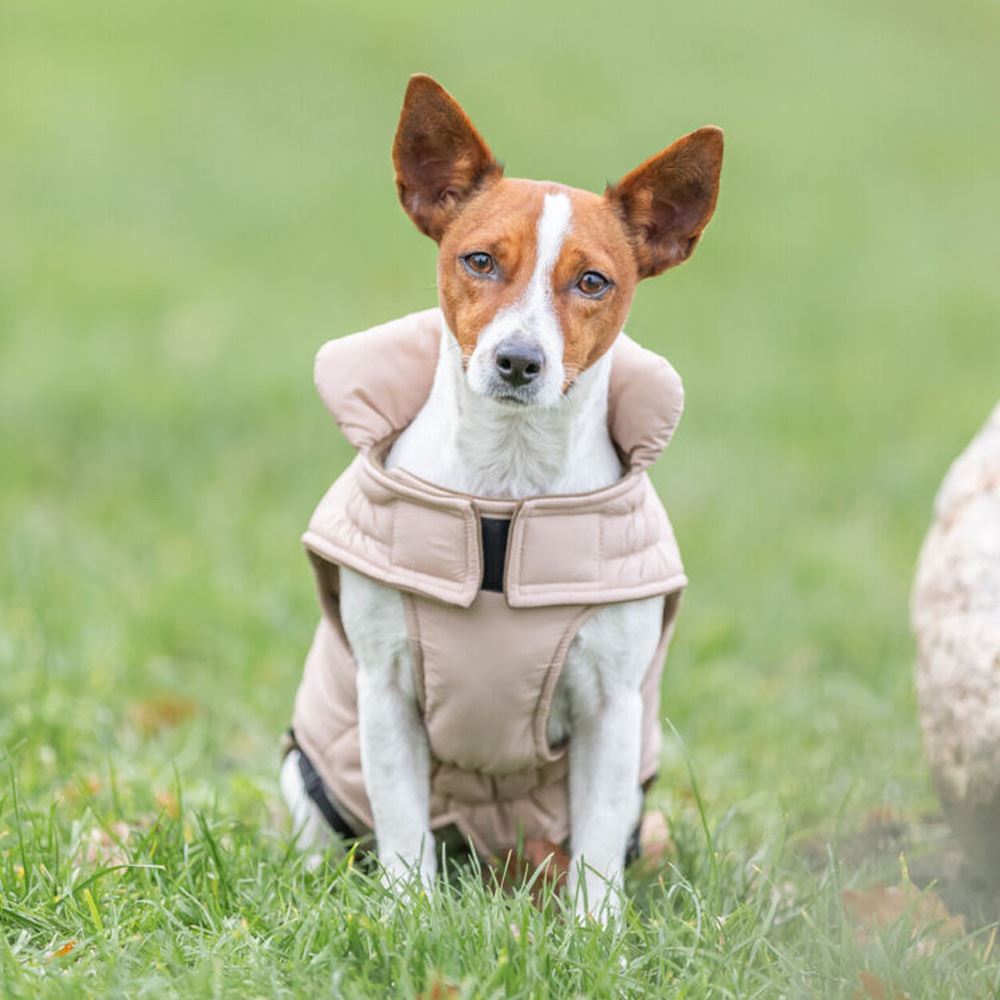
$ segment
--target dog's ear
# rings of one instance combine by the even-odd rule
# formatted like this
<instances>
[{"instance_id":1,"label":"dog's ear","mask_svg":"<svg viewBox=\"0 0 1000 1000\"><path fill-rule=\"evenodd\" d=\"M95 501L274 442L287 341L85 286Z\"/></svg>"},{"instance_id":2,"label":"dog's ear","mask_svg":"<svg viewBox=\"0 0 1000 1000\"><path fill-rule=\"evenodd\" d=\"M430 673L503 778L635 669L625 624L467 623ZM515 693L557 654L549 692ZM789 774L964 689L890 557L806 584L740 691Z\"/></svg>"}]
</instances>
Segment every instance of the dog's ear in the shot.
<instances>
[{"instance_id":1,"label":"dog's ear","mask_svg":"<svg viewBox=\"0 0 1000 1000\"><path fill-rule=\"evenodd\" d=\"M427 75L415 74L409 81L393 147L393 160L399 197L404 208L422 232L438 241L470 195L484 184L501 176L502 168L461 107L441 85Z\"/></svg>"},{"instance_id":2,"label":"dog's ear","mask_svg":"<svg viewBox=\"0 0 1000 1000\"><path fill-rule=\"evenodd\" d=\"M640 278L648 277L681 263L691 255L715 208L718 194L723 152L723 131L708 125L686 135L646 161L615 185L609 186L605 194L625 224L633 245Z\"/></svg>"}]
</instances>

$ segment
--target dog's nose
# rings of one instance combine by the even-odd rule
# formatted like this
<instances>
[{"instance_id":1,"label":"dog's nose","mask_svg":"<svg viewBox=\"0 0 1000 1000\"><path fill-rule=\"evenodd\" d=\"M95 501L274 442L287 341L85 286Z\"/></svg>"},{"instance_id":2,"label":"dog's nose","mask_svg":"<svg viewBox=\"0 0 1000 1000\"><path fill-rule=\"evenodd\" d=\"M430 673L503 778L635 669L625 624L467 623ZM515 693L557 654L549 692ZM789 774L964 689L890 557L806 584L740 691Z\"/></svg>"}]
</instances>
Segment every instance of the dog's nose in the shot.
<instances>
[{"instance_id":1,"label":"dog's nose","mask_svg":"<svg viewBox=\"0 0 1000 1000\"><path fill-rule=\"evenodd\" d=\"M513 342L501 344L496 351L495 360L498 372L505 382L516 387L524 385L532 381L541 373L544 361L544 355L540 349L529 344Z\"/></svg>"}]
</instances>

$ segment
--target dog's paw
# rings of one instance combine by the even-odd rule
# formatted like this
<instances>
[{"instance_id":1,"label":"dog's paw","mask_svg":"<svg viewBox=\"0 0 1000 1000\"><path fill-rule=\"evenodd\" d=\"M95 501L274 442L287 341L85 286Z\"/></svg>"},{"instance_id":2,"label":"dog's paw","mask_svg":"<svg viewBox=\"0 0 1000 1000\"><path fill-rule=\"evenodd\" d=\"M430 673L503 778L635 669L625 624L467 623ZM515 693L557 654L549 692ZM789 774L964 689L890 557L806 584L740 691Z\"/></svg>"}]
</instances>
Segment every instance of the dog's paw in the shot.
<instances>
[{"instance_id":1,"label":"dog's paw","mask_svg":"<svg viewBox=\"0 0 1000 1000\"><path fill-rule=\"evenodd\" d=\"M610 875L605 875L588 866L583 859L574 858L570 868L569 895L575 918L581 924L596 923L603 927L617 927L621 919L624 904L622 875L620 871Z\"/></svg>"},{"instance_id":2,"label":"dog's paw","mask_svg":"<svg viewBox=\"0 0 1000 1000\"><path fill-rule=\"evenodd\" d=\"M381 873L382 880L384 887L397 897L401 897L416 892L422 892L428 894L433 890L434 872L425 870L417 864L409 865L402 862L382 864Z\"/></svg>"},{"instance_id":3,"label":"dog's paw","mask_svg":"<svg viewBox=\"0 0 1000 1000\"><path fill-rule=\"evenodd\" d=\"M379 851L382 882L391 895L398 899L410 898L422 894L429 896L433 889L436 872L436 857L433 837L427 834L417 852L387 851Z\"/></svg>"}]
</instances>

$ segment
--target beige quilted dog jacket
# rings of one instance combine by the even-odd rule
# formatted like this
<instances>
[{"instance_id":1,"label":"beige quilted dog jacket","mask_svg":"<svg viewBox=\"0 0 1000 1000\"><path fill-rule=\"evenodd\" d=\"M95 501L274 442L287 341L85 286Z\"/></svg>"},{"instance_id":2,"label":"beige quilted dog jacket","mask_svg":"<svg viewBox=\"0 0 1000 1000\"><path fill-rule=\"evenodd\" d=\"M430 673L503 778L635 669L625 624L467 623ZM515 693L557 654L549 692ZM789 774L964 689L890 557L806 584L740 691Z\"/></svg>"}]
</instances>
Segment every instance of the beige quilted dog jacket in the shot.
<instances>
[{"instance_id":1,"label":"beige quilted dog jacket","mask_svg":"<svg viewBox=\"0 0 1000 1000\"><path fill-rule=\"evenodd\" d=\"M640 780L654 776L660 751L659 688L662 664L685 576L671 525L645 471L664 450L680 418L684 399L680 379L668 362L622 335L615 344L609 394L609 426L628 472L612 486L587 494L498 501L446 491L399 470L387 471L381 462L394 438L415 416L430 393L441 339L441 313L435 308L326 344L317 356L315 379L320 395L358 455L320 501L303 539L316 573L323 611L296 700L293 721L295 737L358 834L371 830L372 818L361 770L355 664L338 615L338 566L345 565L399 590L404 598L418 699L432 755L431 825L434 830L453 824L486 857L514 848L522 836L564 843L569 833L567 746L550 747L545 738L550 705L568 647L585 617L602 604L667 594L661 642L645 678ZM484 556L497 549L499 536L500 565L488 565Z\"/></svg>"}]
</instances>

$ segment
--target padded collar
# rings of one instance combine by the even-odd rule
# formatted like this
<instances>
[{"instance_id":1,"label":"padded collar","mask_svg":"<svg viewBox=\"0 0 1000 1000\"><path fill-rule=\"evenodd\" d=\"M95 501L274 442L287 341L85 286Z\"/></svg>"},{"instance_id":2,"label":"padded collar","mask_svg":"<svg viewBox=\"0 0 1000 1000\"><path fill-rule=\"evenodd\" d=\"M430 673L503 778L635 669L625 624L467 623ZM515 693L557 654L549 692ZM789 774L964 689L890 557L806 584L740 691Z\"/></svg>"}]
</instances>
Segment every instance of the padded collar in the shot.
<instances>
[{"instance_id":1,"label":"padded collar","mask_svg":"<svg viewBox=\"0 0 1000 1000\"><path fill-rule=\"evenodd\" d=\"M414 313L374 328L328 342L317 354L314 377L319 394L350 444L365 453L401 431L414 419L430 394L438 359L443 320L439 308ZM609 430L631 473L644 470L656 461L668 444L682 415L684 394L680 377L667 361L622 333L614 344L609 389Z\"/></svg>"}]
</instances>

